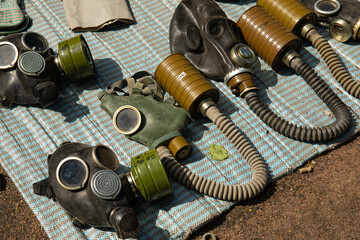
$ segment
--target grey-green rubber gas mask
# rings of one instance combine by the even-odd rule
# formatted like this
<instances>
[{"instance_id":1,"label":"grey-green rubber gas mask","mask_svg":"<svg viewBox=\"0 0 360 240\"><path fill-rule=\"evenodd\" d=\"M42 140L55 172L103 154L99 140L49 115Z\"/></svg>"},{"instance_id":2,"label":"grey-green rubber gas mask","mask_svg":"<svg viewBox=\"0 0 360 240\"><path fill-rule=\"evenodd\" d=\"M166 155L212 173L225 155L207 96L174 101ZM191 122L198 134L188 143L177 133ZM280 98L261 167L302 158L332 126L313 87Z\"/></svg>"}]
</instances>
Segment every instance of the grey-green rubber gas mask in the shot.
<instances>
[{"instance_id":1,"label":"grey-green rubber gas mask","mask_svg":"<svg viewBox=\"0 0 360 240\"><path fill-rule=\"evenodd\" d=\"M162 102L162 92L160 87L149 73L145 72L139 72L130 78L121 80L110 85L106 90L99 93L98 97L101 102L101 108L107 112L112 119L115 129L130 139L146 145L150 148L154 148L160 145L164 145L168 147L175 157L182 159L189 155L192 148L181 135L181 132L184 131L189 120L189 116L186 110L180 107L170 98ZM118 95L115 91L123 91L124 95ZM125 93L123 89L128 86L129 92Z\"/></svg>"},{"instance_id":2,"label":"grey-green rubber gas mask","mask_svg":"<svg viewBox=\"0 0 360 240\"><path fill-rule=\"evenodd\" d=\"M0 39L0 107L10 107L14 104L23 105L39 105L42 107L46 107L52 104L57 100L59 93L59 88L64 78L68 78L73 81L84 79L91 77L94 73L94 62L86 42L84 38L80 35L58 43L58 55L50 48L48 42L44 36L34 32L22 33L12 34Z\"/></svg>"},{"instance_id":3,"label":"grey-green rubber gas mask","mask_svg":"<svg viewBox=\"0 0 360 240\"><path fill-rule=\"evenodd\" d=\"M131 172L117 174L124 166L120 165L117 157L114 151L104 145L90 146L86 144L65 142L52 154L48 156L48 178L33 184L33 189L35 194L42 195L55 200L72 216L74 225L83 228L90 226L97 227L107 227L115 229L118 237L123 238L133 237L138 232L140 228L135 209L134 201L140 194L148 201L154 201L172 193L172 189L158 155L157 150L153 149L131 158Z\"/></svg>"}]
</instances>

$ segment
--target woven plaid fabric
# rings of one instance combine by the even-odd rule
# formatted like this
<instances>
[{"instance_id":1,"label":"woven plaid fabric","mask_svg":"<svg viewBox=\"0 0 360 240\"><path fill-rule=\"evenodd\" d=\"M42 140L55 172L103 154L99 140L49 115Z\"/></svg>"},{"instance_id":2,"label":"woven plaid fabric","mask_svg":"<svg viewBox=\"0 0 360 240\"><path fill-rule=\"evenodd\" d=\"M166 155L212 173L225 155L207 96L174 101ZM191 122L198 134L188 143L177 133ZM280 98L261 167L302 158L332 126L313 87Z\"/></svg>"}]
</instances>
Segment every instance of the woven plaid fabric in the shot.
<instances>
[{"instance_id":1,"label":"woven plaid fabric","mask_svg":"<svg viewBox=\"0 0 360 240\"><path fill-rule=\"evenodd\" d=\"M63 83L60 100L49 109L19 106L11 110L0 108L0 161L51 239L117 239L116 233L93 228L81 230L73 226L68 216L59 204L44 197L33 194L32 184L47 177L47 155L51 153L64 141L74 141L93 145L101 143L111 147L117 154L121 163L129 170L131 157L146 150L145 147L129 140L115 131L110 118L99 106L100 102L97 98L98 92L109 84L141 70L152 72L163 59L170 54L168 28L173 12L180 1L168 0L131 0L130 5L137 23L120 29L100 32L88 32L84 34L95 60L97 72L97 78L80 83ZM358 123L360 102L345 92L333 78L316 50L306 43L300 57L310 64L352 110L354 121L352 129L345 136L326 144L310 144L292 140L275 132L258 119L242 99L234 97L224 83L212 82L221 92L219 109L232 120L251 141L266 161L273 180L289 172L315 156L342 143L360 129ZM193 231L234 204L202 195L186 188L170 179L174 191L173 195L155 203L150 204L142 199L138 199L136 209L141 226L141 231L135 238L140 239L184 239ZM263 99L276 113L298 124L321 125L334 121L329 110L302 79L289 70L284 70L276 74L261 60L254 68L255 80L261 90L260 94ZM218 129L205 118L191 123L185 137L195 147L192 155L183 163L191 170L216 181L227 183L241 183L249 181L252 173L244 159ZM52 48L57 52L57 43L76 35L68 29L62 3L58 0L25 1L26 11L33 20L33 25L30 30L43 34L48 40ZM352 76L358 77L360 72L360 45L342 44L330 38L330 43L341 56ZM236 21L247 8L254 5L254 1L241 1L241 3L219 3L230 18ZM209 158L209 147L212 143L224 146L232 157L220 163ZM320 31L322 35L329 39L329 34L325 31Z\"/></svg>"},{"instance_id":2,"label":"woven plaid fabric","mask_svg":"<svg viewBox=\"0 0 360 240\"><path fill-rule=\"evenodd\" d=\"M4 28L15 27L22 23L24 19L24 15L20 8L18 4L18 0L2 0L0 3L0 28Z\"/></svg>"}]
</instances>

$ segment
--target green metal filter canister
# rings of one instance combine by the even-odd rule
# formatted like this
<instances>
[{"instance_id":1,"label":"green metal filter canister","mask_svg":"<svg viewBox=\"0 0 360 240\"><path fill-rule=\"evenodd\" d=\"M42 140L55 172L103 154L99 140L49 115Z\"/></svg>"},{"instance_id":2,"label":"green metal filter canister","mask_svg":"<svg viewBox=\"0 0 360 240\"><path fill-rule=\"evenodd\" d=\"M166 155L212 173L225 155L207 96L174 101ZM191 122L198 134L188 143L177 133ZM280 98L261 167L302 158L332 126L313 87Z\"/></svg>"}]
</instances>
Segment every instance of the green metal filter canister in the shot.
<instances>
[{"instance_id":1,"label":"green metal filter canister","mask_svg":"<svg viewBox=\"0 0 360 240\"><path fill-rule=\"evenodd\" d=\"M131 175L134 181L136 187L143 197L148 201L154 201L160 198L170 194L173 192L167 176L158 154L155 149L151 149L146 152L131 158Z\"/></svg>"},{"instance_id":2,"label":"green metal filter canister","mask_svg":"<svg viewBox=\"0 0 360 240\"><path fill-rule=\"evenodd\" d=\"M58 43L59 60L61 67L64 72L71 80L75 81L89 77L94 76L94 62L91 53L87 44L82 34L77 36L69 39Z\"/></svg>"}]
</instances>

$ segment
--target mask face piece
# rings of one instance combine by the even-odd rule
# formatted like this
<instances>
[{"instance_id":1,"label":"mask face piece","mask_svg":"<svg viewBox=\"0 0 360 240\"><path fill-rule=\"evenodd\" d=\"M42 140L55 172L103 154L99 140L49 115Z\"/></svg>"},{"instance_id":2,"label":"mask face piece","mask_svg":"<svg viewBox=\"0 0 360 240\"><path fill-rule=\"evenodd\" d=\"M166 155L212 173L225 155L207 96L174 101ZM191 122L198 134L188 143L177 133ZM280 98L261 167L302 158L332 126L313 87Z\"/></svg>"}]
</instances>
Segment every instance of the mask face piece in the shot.
<instances>
[{"instance_id":1,"label":"mask face piece","mask_svg":"<svg viewBox=\"0 0 360 240\"><path fill-rule=\"evenodd\" d=\"M242 35L240 30L234 22L228 19L226 15L222 10L215 2L208 0L182 0L176 9L170 24L170 45L172 53L181 53L199 70L207 77L216 80L223 80L225 75L237 67L237 64L232 61L230 53L235 44L242 42Z\"/></svg>"},{"instance_id":2,"label":"mask face piece","mask_svg":"<svg viewBox=\"0 0 360 240\"><path fill-rule=\"evenodd\" d=\"M106 227L115 228L121 235L118 237L125 238L133 236L139 229L139 224L135 212L131 207L134 199L134 194L129 183L124 174L118 175L113 171L119 166L119 162L114 152L106 146L100 145L93 147L85 144L68 142L61 145L48 159L49 177L44 180L34 184L34 193L41 195L45 195L50 198L54 198L76 221L85 224L96 227ZM126 221L129 219L133 224L126 229L119 230L119 223ZM112 218L118 219L112 224L110 220ZM115 213L120 211L121 215Z\"/></svg>"},{"instance_id":3,"label":"mask face piece","mask_svg":"<svg viewBox=\"0 0 360 240\"><path fill-rule=\"evenodd\" d=\"M34 193L40 195L44 195L57 201L73 218L75 225L84 227L88 225L95 227L107 227L114 228L119 238L126 238L133 237L139 231L140 227L134 208L134 201L139 192L147 201L154 201L172 193L172 189L159 157L155 149L150 150L131 159L131 172L125 173L118 175L115 170L121 167L115 153L109 148L103 145L98 145L94 147L85 144L68 142L62 144L48 159L49 178L33 184Z\"/></svg>"},{"instance_id":4,"label":"mask face piece","mask_svg":"<svg viewBox=\"0 0 360 240\"><path fill-rule=\"evenodd\" d=\"M74 38L59 43L59 55L56 55L50 47L48 42L44 36L34 32L21 33L8 35L0 40L0 107L11 107L12 104L27 105L39 105L42 107L46 107L52 104L57 100L59 93L59 86L62 84L61 77L66 77L72 80L78 80L92 76L94 72L94 65L92 57L84 38L80 35Z\"/></svg>"},{"instance_id":5,"label":"mask face piece","mask_svg":"<svg viewBox=\"0 0 360 240\"><path fill-rule=\"evenodd\" d=\"M191 147L180 134L186 129L189 120L189 116L186 110L176 105L174 101L170 98L163 101L161 89L153 78L149 73L139 72L130 78L121 80L108 86L107 90L99 92L98 97L101 102L100 107L107 112L112 119L114 127L119 133L123 134L128 138L145 145L150 148L155 148L160 145L166 145L170 143L176 143L172 153L177 157L186 157L191 151ZM128 87L129 93L125 93L122 89ZM116 91L123 92L123 95L118 95Z\"/></svg>"}]
</instances>

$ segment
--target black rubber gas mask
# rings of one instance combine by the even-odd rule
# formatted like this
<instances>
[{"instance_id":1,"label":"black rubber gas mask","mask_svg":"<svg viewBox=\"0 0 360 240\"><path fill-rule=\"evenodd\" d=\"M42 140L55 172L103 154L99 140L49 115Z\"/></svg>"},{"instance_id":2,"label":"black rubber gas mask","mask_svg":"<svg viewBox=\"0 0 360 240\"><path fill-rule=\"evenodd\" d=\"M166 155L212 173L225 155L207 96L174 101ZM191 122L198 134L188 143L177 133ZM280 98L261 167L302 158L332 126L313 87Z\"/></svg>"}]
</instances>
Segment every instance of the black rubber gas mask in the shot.
<instances>
[{"instance_id":1,"label":"black rubber gas mask","mask_svg":"<svg viewBox=\"0 0 360 240\"><path fill-rule=\"evenodd\" d=\"M40 195L44 195L55 200L72 216L74 225L80 227L85 227L89 226L114 228L119 238L127 238L132 237L138 232L140 227L134 208L134 201L139 193L148 201L152 201L172 193L172 189L158 155L155 149L150 150L131 159L131 172L117 174L124 166L120 165L115 153L109 148L103 145L98 145L94 147L85 144L68 142L62 144L53 154L48 156L48 164L49 174L48 178L34 184L34 193Z\"/></svg>"},{"instance_id":2,"label":"black rubber gas mask","mask_svg":"<svg viewBox=\"0 0 360 240\"><path fill-rule=\"evenodd\" d=\"M330 34L337 40L341 42L345 42L351 38L357 41L360 41L360 0L300 0L304 5L317 14L318 18L318 23L323 26L329 28Z\"/></svg>"},{"instance_id":3,"label":"black rubber gas mask","mask_svg":"<svg viewBox=\"0 0 360 240\"><path fill-rule=\"evenodd\" d=\"M207 77L216 80L223 80L230 73L236 71L245 71L241 67L246 67L253 64L256 58L251 49L245 45L237 45L243 41L242 33L235 23L231 21L217 4L211 0L183 0L179 4L174 13L170 26L170 44L172 53L181 53L199 70ZM243 51L246 56L242 61L245 65L239 67L239 63L232 59L232 54L238 55L239 48L245 48ZM236 44L238 49L234 51Z\"/></svg>"},{"instance_id":4,"label":"black rubber gas mask","mask_svg":"<svg viewBox=\"0 0 360 240\"><path fill-rule=\"evenodd\" d=\"M57 100L62 77L66 77L74 81L90 77L94 74L94 62L86 42L82 35L63 41L58 44L59 53L55 54L53 50L49 47L48 41L40 34L33 32L28 32L8 35L0 40L0 107L11 107L12 104L27 105L39 105L42 107L46 107L52 104Z\"/></svg>"}]
</instances>

